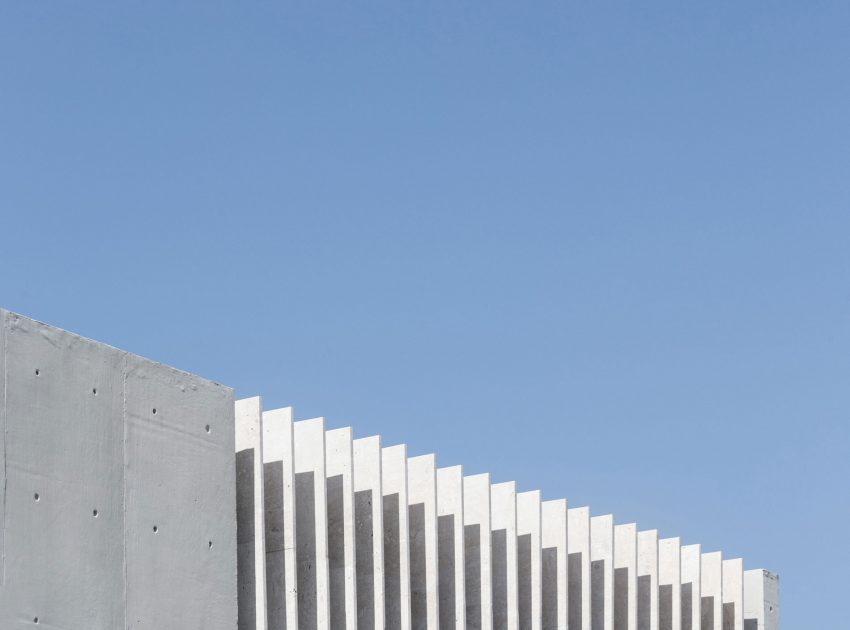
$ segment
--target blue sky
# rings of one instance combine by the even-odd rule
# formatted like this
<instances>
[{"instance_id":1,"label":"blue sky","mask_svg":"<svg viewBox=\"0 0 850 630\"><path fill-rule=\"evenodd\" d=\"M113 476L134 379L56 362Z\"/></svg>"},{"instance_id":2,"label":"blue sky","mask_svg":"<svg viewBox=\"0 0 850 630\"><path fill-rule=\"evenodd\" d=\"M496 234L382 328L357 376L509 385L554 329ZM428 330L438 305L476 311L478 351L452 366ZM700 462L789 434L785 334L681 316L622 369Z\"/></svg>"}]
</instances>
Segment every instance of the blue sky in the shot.
<instances>
[{"instance_id":1,"label":"blue sky","mask_svg":"<svg viewBox=\"0 0 850 630\"><path fill-rule=\"evenodd\" d=\"M509 2L359 3L323 2L6 2L0 11L0 305L228 384L243 396L262 394L268 407L293 404L299 417L325 416L330 426L354 425L358 437L381 432L388 443L407 442L412 453L438 452L438 462L506 480L629 521L781 573L784 628L837 628L843 625L850 506L850 6L843 2Z\"/></svg>"}]
</instances>

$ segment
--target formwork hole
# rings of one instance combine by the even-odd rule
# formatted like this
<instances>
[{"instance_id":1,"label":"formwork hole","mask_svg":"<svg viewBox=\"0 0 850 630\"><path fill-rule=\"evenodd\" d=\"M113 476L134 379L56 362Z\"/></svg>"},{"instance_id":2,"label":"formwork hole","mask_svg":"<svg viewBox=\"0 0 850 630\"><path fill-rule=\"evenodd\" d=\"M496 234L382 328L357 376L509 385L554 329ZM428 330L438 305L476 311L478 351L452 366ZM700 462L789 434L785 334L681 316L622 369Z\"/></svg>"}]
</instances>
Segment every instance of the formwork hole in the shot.
<instances>
[{"instance_id":1,"label":"formwork hole","mask_svg":"<svg viewBox=\"0 0 850 630\"><path fill-rule=\"evenodd\" d=\"M213 546L213 543L214 542L210 541L208 543L208 547L210 550Z\"/></svg>"},{"instance_id":2,"label":"formwork hole","mask_svg":"<svg viewBox=\"0 0 850 630\"><path fill-rule=\"evenodd\" d=\"M157 525L154 525L153 527L153 531L154 533L158 533L159 530Z\"/></svg>"},{"instance_id":3,"label":"formwork hole","mask_svg":"<svg viewBox=\"0 0 850 630\"><path fill-rule=\"evenodd\" d=\"M97 396L97 388L93 388L92 391L93 395Z\"/></svg>"},{"instance_id":4,"label":"formwork hole","mask_svg":"<svg viewBox=\"0 0 850 630\"><path fill-rule=\"evenodd\" d=\"M34 501L38 502L40 500L40 496L37 492L33 494Z\"/></svg>"},{"instance_id":5,"label":"formwork hole","mask_svg":"<svg viewBox=\"0 0 850 630\"><path fill-rule=\"evenodd\" d=\"M39 619L38 617L34 617L33 620L34 624L38 624L39 623Z\"/></svg>"},{"instance_id":6,"label":"formwork hole","mask_svg":"<svg viewBox=\"0 0 850 630\"><path fill-rule=\"evenodd\" d=\"M211 432L211 428L209 424L208 423L205 427L205 432L209 434Z\"/></svg>"},{"instance_id":7,"label":"formwork hole","mask_svg":"<svg viewBox=\"0 0 850 630\"><path fill-rule=\"evenodd\" d=\"M96 518L98 517L99 513L97 509L94 509L92 512L93 517Z\"/></svg>"},{"instance_id":8,"label":"formwork hole","mask_svg":"<svg viewBox=\"0 0 850 630\"><path fill-rule=\"evenodd\" d=\"M40 375L40 371L39 369L35 369L35 375L38 376Z\"/></svg>"},{"instance_id":9,"label":"formwork hole","mask_svg":"<svg viewBox=\"0 0 850 630\"><path fill-rule=\"evenodd\" d=\"M157 414L157 410L158 409L154 408L152 410L153 415L156 415Z\"/></svg>"}]
</instances>

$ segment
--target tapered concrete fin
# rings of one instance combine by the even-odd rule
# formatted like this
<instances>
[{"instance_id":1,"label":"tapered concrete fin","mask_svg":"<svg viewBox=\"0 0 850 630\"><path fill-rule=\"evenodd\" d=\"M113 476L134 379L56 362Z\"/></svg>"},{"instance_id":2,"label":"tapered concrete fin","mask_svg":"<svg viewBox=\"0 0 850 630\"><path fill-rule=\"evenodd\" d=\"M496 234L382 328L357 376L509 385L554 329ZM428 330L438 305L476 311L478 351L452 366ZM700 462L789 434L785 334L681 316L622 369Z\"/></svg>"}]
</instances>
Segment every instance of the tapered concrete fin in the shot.
<instances>
[{"instance_id":1,"label":"tapered concrete fin","mask_svg":"<svg viewBox=\"0 0 850 630\"><path fill-rule=\"evenodd\" d=\"M701 546L697 544L681 546L680 552L681 580L681 630L701 630Z\"/></svg>"},{"instance_id":2,"label":"tapered concrete fin","mask_svg":"<svg viewBox=\"0 0 850 630\"><path fill-rule=\"evenodd\" d=\"M541 521L542 511L540 490L517 493L518 576L518 609L520 630L540 630L542 619L541 609L542 601L542 559L541 555L542 525Z\"/></svg>"},{"instance_id":3,"label":"tapered concrete fin","mask_svg":"<svg viewBox=\"0 0 850 630\"><path fill-rule=\"evenodd\" d=\"M384 547L384 566L385 626L387 630L411 630L410 580L410 551L408 517L407 450L405 444L382 448L382 474Z\"/></svg>"},{"instance_id":4,"label":"tapered concrete fin","mask_svg":"<svg viewBox=\"0 0 850 630\"><path fill-rule=\"evenodd\" d=\"M260 396L236 401L235 406L235 439L237 482L237 553L239 589L239 630L265 630L267 626L265 526L265 503L264 488L262 402Z\"/></svg>"},{"instance_id":5,"label":"tapered concrete fin","mask_svg":"<svg viewBox=\"0 0 850 630\"><path fill-rule=\"evenodd\" d=\"M353 469L353 443L351 427L326 431L326 458L329 580L330 626L336 630L356 630L357 607L356 588L355 531Z\"/></svg>"},{"instance_id":6,"label":"tapered concrete fin","mask_svg":"<svg viewBox=\"0 0 850 630\"><path fill-rule=\"evenodd\" d=\"M681 610L681 547L679 537L659 539L659 630L681 630L682 615Z\"/></svg>"},{"instance_id":7,"label":"tapered concrete fin","mask_svg":"<svg viewBox=\"0 0 850 630\"><path fill-rule=\"evenodd\" d=\"M353 444L355 512L357 622L357 630L375 630L383 628L385 607L384 592L383 511L381 472L381 440L379 435L355 440Z\"/></svg>"},{"instance_id":8,"label":"tapered concrete fin","mask_svg":"<svg viewBox=\"0 0 850 630\"><path fill-rule=\"evenodd\" d=\"M293 414L292 407L263 411L263 454L266 548L266 592L268 612L268 623L271 630L283 628L297 628L297 564L295 539L296 521L295 498Z\"/></svg>"},{"instance_id":9,"label":"tapered concrete fin","mask_svg":"<svg viewBox=\"0 0 850 630\"><path fill-rule=\"evenodd\" d=\"M505 482L491 485L491 545L493 596L493 622L494 630L518 630L518 574L516 488L515 482Z\"/></svg>"},{"instance_id":10,"label":"tapered concrete fin","mask_svg":"<svg viewBox=\"0 0 850 630\"><path fill-rule=\"evenodd\" d=\"M614 526L614 630L637 630L637 527L635 523Z\"/></svg>"},{"instance_id":11,"label":"tapered concrete fin","mask_svg":"<svg viewBox=\"0 0 850 630\"><path fill-rule=\"evenodd\" d=\"M722 561L722 622L723 630L744 630L744 575L742 559L731 559Z\"/></svg>"},{"instance_id":12,"label":"tapered concrete fin","mask_svg":"<svg viewBox=\"0 0 850 630\"><path fill-rule=\"evenodd\" d=\"M568 561L569 611L568 626L569 630L591 630L590 549L590 507L579 507L568 509Z\"/></svg>"},{"instance_id":13,"label":"tapered concrete fin","mask_svg":"<svg viewBox=\"0 0 850 630\"><path fill-rule=\"evenodd\" d=\"M328 553L328 534L325 447L325 426L322 418L294 422L294 460L296 504L296 550L298 605L298 630L328 630L330 626L330 599Z\"/></svg>"},{"instance_id":14,"label":"tapered concrete fin","mask_svg":"<svg viewBox=\"0 0 850 630\"><path fill-rule=\"evenodd\" d=\"M541 605L541 626L543 630L563 630L567 628L568 610L568 520L567 515L568 505L565 499L544 501L541 506L542 517L541 557L542 582Z\"/></svg>"},{"instance_id":15,"label":"tapered concrete fin","mask_svg":"<svg viewBox=\"0 0 850 630\"><path fill-rule=\"evenodd\" d=\"M493 630L492 572L490 474L485 474L463 477L463 505L464 541L466 628L470 630Z\"/></svg>"},{"instance_id":16,"label":"tapered concrete fin","mask_svg":"<svg viewBox=\"0 0 850 630\"><path fill-rule=\"evenodd\" d=\"M722 552L713 552L711 553L703 553L701 557L701 630L723 630L722 625Z\"/></svg>"},{"instance_id":17,"label":"tapered concrete fin","mask_svg":"<svg viewBox=\"0 0 850 630\"><path fill-rule=\"evenodd\" d=\"M441 630L464 630L466 624L464 544L464 517L463 470L462 465L437 469L437 508L438 542L439 610L439 626Z\"/></svg>"},{"instance_id":18,"label":"tapered concrete fin","mask_svg":"<svg viewBox=\"0 0 850 630\"><path fill-rule=\"evenodd\" d=\"M744 571L744 624L745 630L779 630L779 576L762 569Z\"/></svg>"},{"instance_id":19,"label":"tapered concrete fin","mask_svg":"<svg viewBox=\"0 0 850 630\"><path fill-rule=\"evenodd\" d=\"M643 630L658 630L658 596L659 592L658 585L658 531L654 530L638 531L638 598L637 602L638 616L638 629Z\"/></svg>"},{"instance_id":20,"label":"tapered concrete fin","mask_svg":"<svg viewBox=\"0 0 850 630\"><path fill-rule=\"evenodd\" d=\"M591 517L591 626L593 630L613 630L614 580L614 523L613 514Z\"/></svg>"}]
</instances>

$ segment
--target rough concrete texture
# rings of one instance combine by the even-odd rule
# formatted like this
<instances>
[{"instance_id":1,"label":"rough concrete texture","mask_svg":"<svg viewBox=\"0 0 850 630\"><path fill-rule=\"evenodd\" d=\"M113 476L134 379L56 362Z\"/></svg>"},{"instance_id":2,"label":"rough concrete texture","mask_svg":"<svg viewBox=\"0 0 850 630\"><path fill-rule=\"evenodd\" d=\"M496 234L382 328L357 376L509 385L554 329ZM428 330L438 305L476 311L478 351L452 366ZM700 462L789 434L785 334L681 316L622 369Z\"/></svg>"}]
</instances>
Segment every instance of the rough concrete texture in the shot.
<instances>
[{"instance_id":1,"label":"rough concrete texture","mask_svg":"<svg viewBox=\"0 0 850 630\"><path fill-rule=\"evenodd\" d=\"M439 572L439 628L449 630L462 630L466 627L465 618L466 609L465 598L465 546L463 511L464 500L463 491L463 466L454 466L447 468L438 468L437 473L438 562Z\"/></svg>"},{"instance_id":2,"label":"rough concrete texture","mask_svg":"<svg viewBox=\"0 0 850 630\"><path fill-rule=\"evenodd\" d=\"M659 540L659 630L681 630L682 617L681 612L681 569L680 538L667 538Z\"/></svg>"},{"instance_id":3,"label":"rough concrete texture","mask_svg":"<svg viewBox=\"0 0 850 630\"><path fill-rule=\"evenodd\" d=\"M466 607L465 621L467 630L489 630L493 629L491 534L490 475L485 473L477 475L464 477L463 482L464 561L465 565L465 599Z\"/></svg>"},{"instance_id":4,"label":"rough concrete texture","mask_svg":"<svg viewBox=\"0 0 850 630\"><path fill-rule=\"evenodd\" d=\"M762 569L744 571L744 618L745 630L779 630L779 580L777 575Z\"/></svg>"},{"instance_id":5,"label":"rough concrete texture","mask_svg":"<svg viewBox=\"0 0 850 630\"><path fill-rule=\"evenodd\" d=\"M336 630L355 630L357 613L355 559L355 537L352 429L347 427L326 432L326 460L330 609L330 626Z\"/></svg>"},{"instance_id":6,"label":"rough concrete texture","mask_svg":"<svg viewBox=\"0 0 850 630\"><path fill-rule=\"evenodd\" d=\"M567 628L568 589L567 511L568 507L566 499L543 501L541 508L542 528L541 540L542 550L542 577L541 626L543 630L557 630Z\"/></svg>"},{"instance_id":7,"label":"rough concrete texture","mask_svg":"<svg viewBox=\"0 0 850 630\"><path fill-rule=\"evenodd\" d=\"M3 445L0 466L3 565L0 592L0 628L14 630L39 626L66 630L169 629L233 629L237 623L234 409L231 389L5 311L0 311L0 421L3 425Z\"/></svg>"},{"instance_id":8,"label":"rough concrete texture","mask_svg":"<svg viewBox=\"0 0 850 630\"><path fill-rule=\"evenodd\" d=\"M614 630L637 630L637 523L630 524L616 525L614 533L615 537L614 570Z\"/></svg>"},{"instance_id":9,"label":"rough concrete texture","mask_svg":"<svg viewBox=\"0 0 850 630\"><path fill-rule=\"evenodd\" d=\"M383 513L381 471L381 438L376 436L354 440L353 444L356 542L355 546L357 582L356 590L357 600L357 626L359 630L374 630L384 627L384 564L383 541Z\"/></svg>"},{"instance_id":10,"label":"rough concrete texture","mask_svg":"<svg viewBox=\"0 0 850 630\"><path fill-rule=\"evenodd\" d=\"M680 551L681 595L681 630L701 630L701 544L681 546Z\"/></svg>"},{"instance_id":11,"label":"rough concrete texture","mask_svg":"<svg viewBox=\"0 0 850 630\"><path fill-rule=\"evenodd\" d=\"M722 630L722 552L717 552L702 554L701 561L701 630Z\"/></svg>"},{"instance_id":12,"label":"rough concrete texture","mask_svg":"<svg viewBox=\"0 0 850 630\"><path fill-rule=\"evenodd\" d=\"M590 551L590 509L586 507L568 509L568 582L570 607L568 613L568 622L569 630L591 630Z\"/></svg>"},{"instance_id":13,"label":"rough concrete texture","mask_svg":"<svg viewBox=\"0 0 850 630\"><path fill-rule=\"evenodd\" d=\"M505 482L491 485L491 545L493 592L493 620L494 630L518 630L518 583L516 488L515 482Z\"/></svg>"},{"instance_id":14,"label":"rough concrete texture","mask_svg":"<svg viewBox=\"0 0 850 630\"><path fill-rule=\"evenodd\" d=\"M739 559L723 560L722 567L722 606L723 630L744 630L744 618L743 614L744 602L744 588L743 561Z\"/></svg>"},{"instance_id":15,"label":"rough concrete texture","mask_svg":"<svg viewBox=\"0 0 850 630\"><path fill-rule=\"evenodd\" d=\"M517 494L518 578L519 630L540 630L542 621L541 612L542 593L541 580L542 575L541 564L541 518L542 512L540 491L530 491Z\"/></svg>"},{"instance_id":16,"label":"rough concrete texture","mask_svg":"<svg viewBox=\"0 0 850 630\"><path fill-rule=\"evenodd\" d=\"M658 630L658 597L659 593L658 584L658 533L656 529L647 531L639 531L637 539L638 547L638 630Z\"/></svg>"},{"instance_id":17,"label":"rough concrete texture","mask_svg":"<svg viewBox=\"0 0 850 630\"><path fill-rule=\"evenodd\" d=\"M591 517L591 630L613 630L613 606L614 576L613 572L614 554L614 522L613 515Z\"/></svg>"}]
</instances>

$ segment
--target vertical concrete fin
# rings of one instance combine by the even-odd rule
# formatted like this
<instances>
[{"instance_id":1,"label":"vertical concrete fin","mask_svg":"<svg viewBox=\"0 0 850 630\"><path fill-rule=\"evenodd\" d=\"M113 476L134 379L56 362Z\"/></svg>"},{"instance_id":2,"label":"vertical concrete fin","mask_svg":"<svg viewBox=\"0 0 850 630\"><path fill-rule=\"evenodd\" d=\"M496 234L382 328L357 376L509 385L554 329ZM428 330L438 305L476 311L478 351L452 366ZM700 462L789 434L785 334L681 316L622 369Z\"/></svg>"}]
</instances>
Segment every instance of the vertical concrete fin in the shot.
<instances>
[{"instance_id":1,"label":"vertical concrete fin","mask_svg":"<svg viewBox=\"0 0 850 630\"><path fill-rule=\"evenodd\" d=\"M518 561L518 609L520 630L541 630L542 617L541 612L542 593L541 584L542 573L541 552L541 521L542 511L540 490L517 493L517 529Z\"/></svg>"},{"instance_id":2,"label":"vertical concrete fin","mask_svg":"<svg viewBox=\"0 0 850 630\"><path fill-rule=\"evenodd\" d=\"M567 515L568 505L565 499L543 501L541 508L542 531L541 536L542 549L541 554L542 587L541 598L541 630L563 630L567 629L568 601L568 530Z\"/></svg>"},{"instance_id":3,"label":"vertical concrete fin","mask_svg":"<svg viewBox=\"0 0 850 630\"><path fill-rule=\"evenodd\" d=\"M701 630L701 546L697 544L682 546L680 550L681 592L681 630Z\"/></svg>"},{"instance_id":4,"label":"vertical concrete fin","mask_svg":"<svg viewBox=\"0 0 850 630\"><path fill-rule=\"evenodd\" d=\"M730 559L722 561L722 624L724 630L744 630L744 618L743 614L744 604L744 586L743 559Z\"/></svg>"},{"instance_id":5,"label":"vertical concrete fin","mask_svg":"<svg viewBox=\"0 0 850 630\"><path fill-rule=\"evenodd\" d=\"M432 454L408 458L407 466L410 543L411 621L413 630L427 630L439 627L439 589L437 551L436 470L436 457Z\"/></svg>"},{"instance_id":6,"label":"vertical concrete fin","mask_svg":"<svg viewBox=\"0 0 850 630\"><path fill-rule=\"evenodd\" d=\"M653 530L639 531L637 536L638 550L638 625L639 630L658 630L658 530Z\"/></svg>"},{"instance_id":7,"label":"vertical concrete fin","mask_svg":"<svg viewBox=\"0 0 850 630\"><path fill-rule=\"evenodd\" d=\"M263 460L265 509L267 618L270 629L297 628L297 566L295 536L295 498L293 412L292 407L263 412Z\"/></svg>"},{"instance_id":8,"label":"vertical concrete fin","mask_svg":"<svg viewBox=\"0 0 850 630\"><path fill-rule=\"evenodd\" d=\"M614 560L614 520L612 515L604 515L591 518L591 624L592 630L613 630L613 602L614 580L613 566Z\"/></svg>"},{"instance_id":9,"label":"vertical concrete fin","mask_svg":"<svg viewBox=\"0 0 850 630\"><path fill-rule=\"evenodd\" d=\"M382 448L382 488L384 572L385 620L386 630L411 630L410 580L410 554L408 516L407 452L405 444Z\"/></svg>"},{"instance_id":10,"label":"vertical concrete fin","mask_svg":"<svg viewBox=\"0 0 850 630\"><path fill-rule=\"evenodd\" d=\"M518 630L518 587L517 526L516 503L516 482L505 482L491 485L491 546L493 593L493 620L494 630Z\"/></svg>"},{"instance_id":11,"label":"vertical concrete fin","mask_svg":"<svg viewBox=\"0 0 850 630\"><path fill-rule=\"evenodd\" d=\"M701 561L701 630L722 630L722 553L718 552L702 553Z\"/></svg>"},{"instance_id":12,"label":"vertical concrete fin","mask_svg":"<svg viewBox=\"0 0 850 630\"><path fill-rule=\"evenodd\" d=\"M352 431L350 427L326 431L326 458L329 572L330 626L336 630L355 630L357 613L355 539Z\"/></svg>"},{"instance_id":13,"label":"vertical concrete fin","mask_svg":"<svg viewBox=\"0 0 850 630\"><path fill-rule=\"evenodd\" d=\"M0 308L0 427L2 443L0 447L0 588L5 584L6 564L5 534L6 528L5 510L6 506L6 375L6 337L7 319L10 313Z\"/></svg>"},{"instance_id":14,"label":"vertical concrete fin","mask_svg":"<svg viewBox=\"0 0 850 630\"><path fill-rule=\"evenodd\" d=\"M635 523L614 526L614 630L637 630L637 527Z\"/></svg>"},{"instance_id":15,"label":"vertical concrete fin","mask_svg":"<svg viewBox=\"0 0 850 630\"><path fill-rule=\"evenodd\" d=\"M590 553L590 507L579 507L568 509L568 527L569 613L568 626L569 630L591 630Z\"/></svg>"},{"instance_id":16,"label":"vertical concrete fin","mask_svg":"<svg viewBox=\"0 0 850 630\"><path fill-rule=\"evenodd\" d=\"M464 482L462 465L437 469L437 509L438 543L439 601L440 628L448 630L464 630L466 623L464 547L464 501L463 486Z\"/></svg>"},{"instance_id":17,"label":"vertical concrete fin","mask_svg":"<svg viewBox=\"0 0 850 630\"><path fill-rule=\"evenodd\" d=\"M681 612L681 547L679 537L662 539L659 542L659 630L681 630L682 617Z\"/></svg>"},{"instance_id":18,"label":"vertical concrete fin","mask_svg":"<svg viewBox=\"0 0 850 630\"><path fill-rule=\"evenodd\" d=\"M745 630L779 630L779 581L777 575L762 569L744 571L744 616Z\"/></svg>"},{"instance_id":19,"label":"vertical concrete fin","mask_svg":"<svg viewBox=\"0 0 850 630\"><path fill-rule=\"evenodd\" d=\"M353 446L355 509L357 625L358 630L377 630L384 627L385 602L384 595L383 512L381 470L381 438L376 436L354 440Z\"/></svg>"},{"instance_id":20,"label":"vertical concrete fin","mask_svg":"<svg viewBox=\"0 0 850 630\"><path fill-rule=\"evenodd\" d=\"M328 630L330 626L327 501L325 465L325 430L323 418L294 422L294 463L296 498L296 541L298 608L298 630Z\"/></svg>"},{"instance_id":21,"label":"vertical concrete fin","mask_svg":"<svg viewBox=\"0 0 850 630\"><path fill-rule=\"evenodd\" d=\"M263 454L262 404L260 396L236 401L235 406L235 439L237 482L237 525L239 600L239 630L264 630L267 626L267 614L265 577L266 573Z\"/></svg>"},{"instance_id":22,"label":"vertical concrete fin","mask_svg":"<svg viewBox=\"0 0 850 630\"><path fill-rule=\"evenodd\" d=\"M464 561L465 567L465 620L468 630L493 630L491 522L490 489L490 475L486 473L464 477L463 482Z\"/></svg>"}]
</instances>

